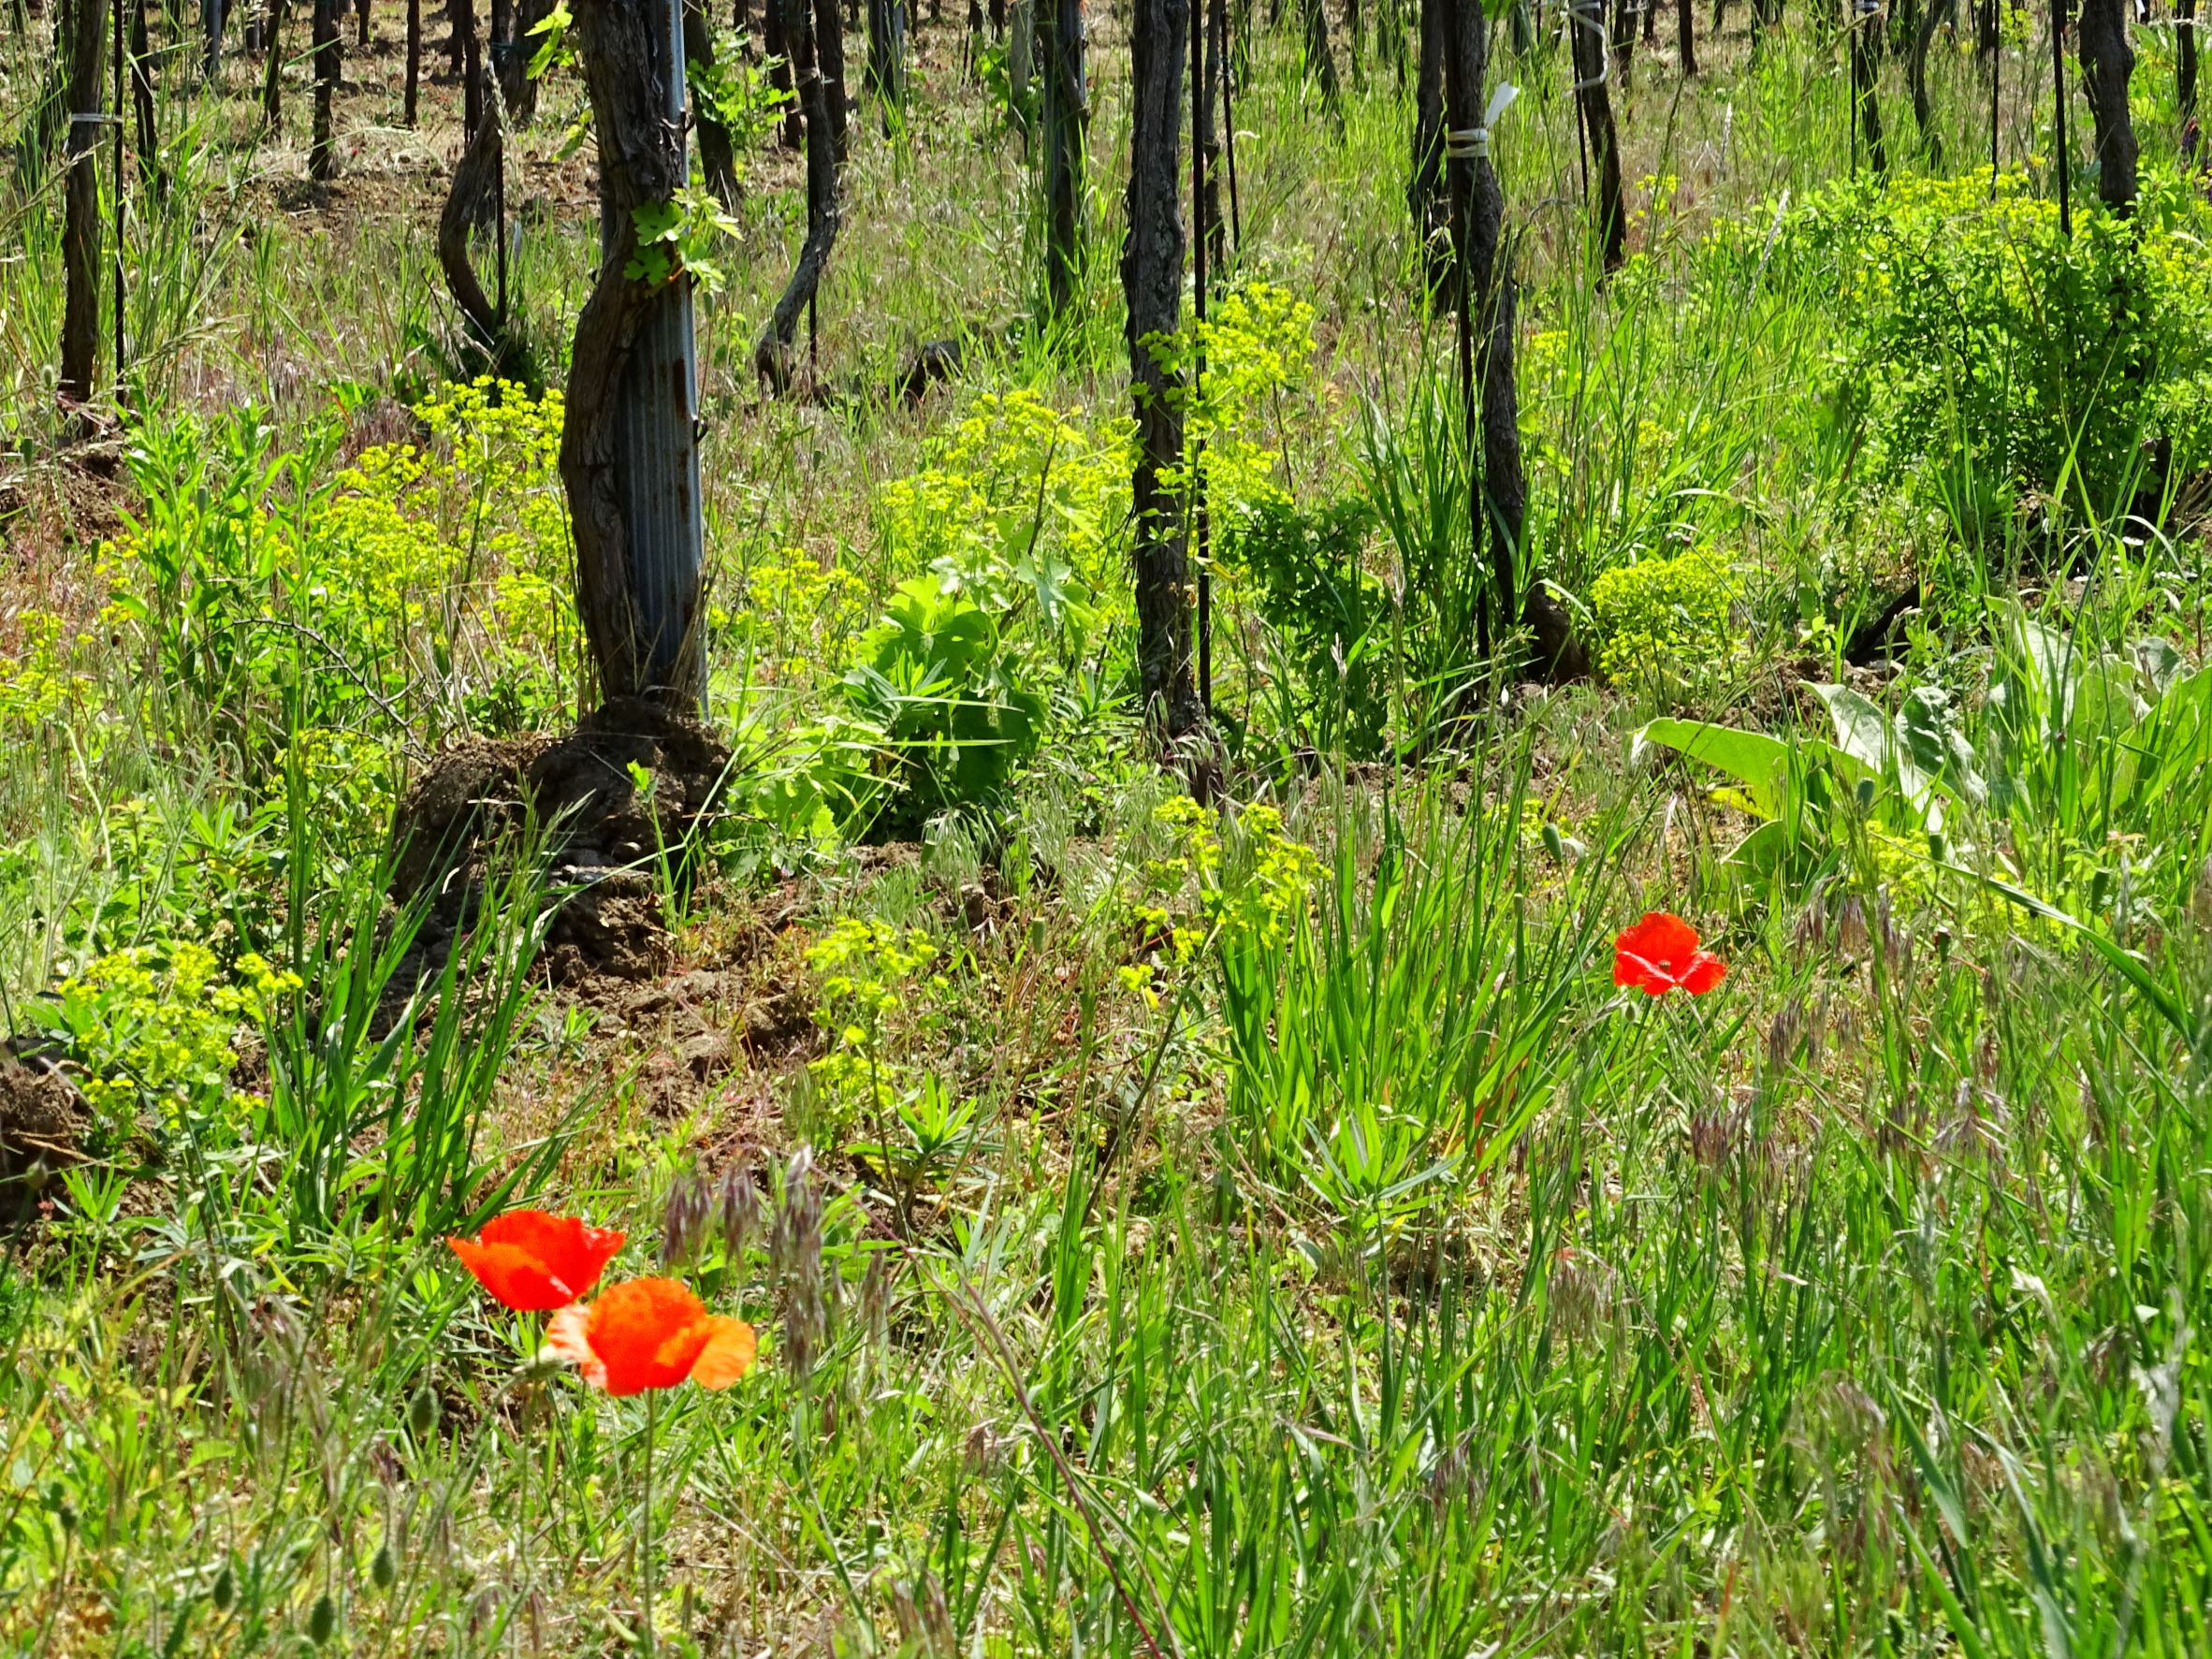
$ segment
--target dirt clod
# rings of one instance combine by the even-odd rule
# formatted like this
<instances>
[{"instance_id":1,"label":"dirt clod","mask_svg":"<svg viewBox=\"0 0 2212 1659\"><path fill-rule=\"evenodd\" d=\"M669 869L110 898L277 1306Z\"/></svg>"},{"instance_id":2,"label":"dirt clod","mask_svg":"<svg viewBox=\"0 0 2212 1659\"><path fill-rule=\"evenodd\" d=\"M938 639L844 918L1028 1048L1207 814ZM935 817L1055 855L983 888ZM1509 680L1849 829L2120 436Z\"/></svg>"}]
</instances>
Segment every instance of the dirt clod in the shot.
<instances>
[{"instance_id":1,"label":"dirt clod","mask_svg":"<svg viewBox=\"0 0 2212 1659\"><path fill-rule=\"evenodd\" d=\"M33 1061L29 1065L0 1049L0 1227L17 1226L31 1214L61 1169L82 1160L82 1142L90 1125L83 1099L62 1073Z\"/></svg>"},{"instance_id":2,"label":"dirt clod","mask_svg":"<svg viewBox=\"0 0 2212 1659\"><path fill-rule=\"evenodd\" d=\"M549 839L547 868L559 907L546 940L543 963L555 982L570 984L596 976L633 982L664 973L674 954L662 913L662 880L682 881L684 851L710 811L728 767L730 751L709 729L647 702L616 700L587 717L568 736L471 740L442 756L408 793L396 821L393 897L402 901L435 892L429 937L448 936L471 915L497 854L533 824Z\"/></svg>"}]
</instances>

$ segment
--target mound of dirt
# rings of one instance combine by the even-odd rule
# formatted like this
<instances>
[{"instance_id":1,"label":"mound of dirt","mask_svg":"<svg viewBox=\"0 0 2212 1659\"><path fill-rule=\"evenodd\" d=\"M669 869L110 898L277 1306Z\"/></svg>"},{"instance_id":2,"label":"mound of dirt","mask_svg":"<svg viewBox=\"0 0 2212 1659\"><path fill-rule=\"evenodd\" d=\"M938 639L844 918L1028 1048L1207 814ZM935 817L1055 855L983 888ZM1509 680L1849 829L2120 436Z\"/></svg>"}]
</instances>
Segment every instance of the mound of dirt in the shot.
<instances>
[{"instance_id":1,"label":"mound of dirt","mask_svg":"<svg viewBox=\"0 0 2212 1659\"><path fill-rule=\"evenodd\" d=\"M64 1075L35 1061L24 1064L6 1048L0 1048L0 1228L18 1226L31 1215L59 1169L80 1160L83 1138L89 1126L83 1099Z\"/></svg>"},{"instance_id":2,"label":"mound of dirt","mask_svg":"<svg viewBox=\"0 0 2212 1659\"><path fill-rule=\"evenodd\" d=\"M426 950L441 950L471 915L498 848L513 846L531 823L547 837L549 878L560 895L542 958L554 982L568 984L601 976L631 981L665 972L673 955L661 910L661 858L681 880L681 851L711 810L731 762L728 749L709 729L643 700L616 700L585 718L568 736L470 740L441 757L408 793L396 818L393 896L401 903L426 893L436 894L422 941Z\"/></svg>"}]
</instances>

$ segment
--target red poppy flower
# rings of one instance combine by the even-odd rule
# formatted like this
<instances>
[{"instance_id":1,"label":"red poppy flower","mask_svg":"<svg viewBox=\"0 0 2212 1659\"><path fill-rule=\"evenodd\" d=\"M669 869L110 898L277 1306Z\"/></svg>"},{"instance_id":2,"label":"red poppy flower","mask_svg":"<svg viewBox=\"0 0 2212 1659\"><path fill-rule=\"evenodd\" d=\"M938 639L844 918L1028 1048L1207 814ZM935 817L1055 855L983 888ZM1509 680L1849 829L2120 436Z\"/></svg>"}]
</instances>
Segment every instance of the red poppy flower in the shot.
<instances>
[{"instance_id":1,"label":"red poppy flower","mask_svg":"<svg viewBox=\"0 0 2212 1659\"><path fill-rule=\"evenodd\" d=\"M757 1348L753 1328L741 1320L710 1314L689 1288L670 1278L651 1277L618 1283L592 1303L563 1308L551 1322L547 1346L578 1365L586 1380L618 1397L676 1386L688 1379L712 1390L726 1388L750 1370Z\"/></svg>"},{"instance_id":2,"label":"red poppy flower","mask_svg":"<svg viewBox=\"0 0 2212 1659\"><path fill-rule=\"evenodd\" d=\"M1652 911L1617 937L1614 979L1616 986L1632 986L1656 997L1679 987L1697 997L1718 986L1725 977L1727 967L1715 955L1700 949L1700 936L1691 924L1669 912Z\"/></svg>"},{"instance_id":3,"label":"red poppy flower","mask_svg":"<svg viewBox=\"0 0 2212 1659\"><path fill-rule=\"evenodd\" d=\"M608 1262L626 1242L623 1231L591 1228L580 1220L531 1208L505 1213L486 1225L476 1239L448 1238L448 1245L489 1294L512 1311L548 1312L576 1301L595 1288Z\"/></svg>"}]
</instances>

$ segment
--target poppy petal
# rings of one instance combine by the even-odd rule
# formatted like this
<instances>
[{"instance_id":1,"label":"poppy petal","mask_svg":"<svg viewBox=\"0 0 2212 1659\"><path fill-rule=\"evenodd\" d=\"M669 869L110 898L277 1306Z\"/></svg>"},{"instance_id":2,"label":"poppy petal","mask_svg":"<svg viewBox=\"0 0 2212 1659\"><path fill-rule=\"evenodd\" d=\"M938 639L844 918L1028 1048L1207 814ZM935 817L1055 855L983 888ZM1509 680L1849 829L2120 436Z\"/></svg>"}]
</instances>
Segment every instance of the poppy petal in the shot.
<instances>
[{"instance_id":1,"label":"poppy petal","mask_svg":"<svg viewBox=\"0 0 2212 1659\"><path fill-rule=\"evenodd\" d=\"M1699 951L1692 958L1680 982L1683 988L1694 996L1701 996L1717 987L1725 979L1727 968L1721 959L1710 953Z\"/></svg>"},{"instance_id":2,"label":"poppy petal","mask_svg":"<svg viewBox=\"0 0 2212 1659\"><path fill-rule=\"evenodd\" d=\"M724 1389L743 1376L752 1368L757 1351L757 1336L752 1327L744 1321L723 1317L709 1317L710 1334L690 1371L692 1381L710 1390Z\"/></svg>"},{"instance_id":3,"label":"poppy petal","mask_svg":"<svg viewBox=\"0 0 2212 1659\"><path fill-rule=\"evenodd\" d=\"M502 1214L487 1224L480 1234L482 1243L513 1244L539 1259L548 1273L570 1286L572 1297L589 1294L626 1239L621 1230L595 1229L576 1217L557 1215L536 1209L519 1209Z\"/></svg>"},{"instance_id":4,"label":"poppy petal","mask_svg":"<svg viewBox=\"0 0 2212 1659\"><path fill-rule=\"evenodd\" d=\"M543 1261L514 1244L482 1243L456 1237L445 1242L490 1296L514 1311L551 1311L575 1300L575 1296L565 1281L549 1272Z\"/></svg>"},{"instance_id":5,"label":"poppy petal","mask_svg":"<svg viewBox=\"0 0 2212 1659\"><path fill-rule=\"evenodd\" d=\"M1676 982L1672 975L1642 956L1625 949L1617 949L1614 971L1614 982L1617 987L1632 987L1642 990L1649 996L1657 997L1673 988Z\"/></svg>"},{"instance_id":6,"label":"poppy petal","mask_svg":"<svg viewBox=\"0 0 2212 1659\"><path fill-rule=\"evenodd\" d=\"M1695 928L1680 917L1666 911L1651 911L1619 936L1616 941L1617 950L1628 951L1664 970L1671 977L1679 977L1699 947L1700 939Z\"/></svg>"},{"instance_id":7,"label":"poppy petal","mask_svg":"<svg viewBox=\"0 0 2212 1659\"><path fill-rule=\"evenodd\" d=\"M588 1332L590 1347L605 1367L605 1387L610 1395L628 1396L648 1389L672 1388L685 1379L707 1338L706 1307L688 1288L674 1280L655 1277L627 1281L610 1288L592 1306Z\"/></svg>"},{"instance_id":8,"label":"poppy petal","mask_svg":"<svg viewBox=\"0 0 2212 1659\"><path fill-rule=\"evenodd\" d=\"M607 1387L606 1368L592 1348L589 1339L590 1312L583 1303L572 1303L557 1311L549 1325L547 1346L549 1349L570 1363L575 1364L588 1383L603 1389Z\"/></svg>"}]
</instances>

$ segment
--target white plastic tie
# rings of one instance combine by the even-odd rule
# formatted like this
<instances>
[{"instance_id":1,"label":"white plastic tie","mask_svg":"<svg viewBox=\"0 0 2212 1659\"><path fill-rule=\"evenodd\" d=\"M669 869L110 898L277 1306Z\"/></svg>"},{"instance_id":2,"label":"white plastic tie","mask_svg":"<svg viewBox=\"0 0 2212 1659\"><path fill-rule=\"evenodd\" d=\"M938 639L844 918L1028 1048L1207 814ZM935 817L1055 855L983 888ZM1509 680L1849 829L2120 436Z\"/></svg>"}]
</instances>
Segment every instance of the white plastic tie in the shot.
<instances>
[{"instance_id":1,"label":"white plastic tie","mask_svg":"<svg viewBox=\"0 0 2212 1659\"><path fill-rule=\"evenodd\" d=\"M1575 94L1607 83L1610 74L1610 42L1603 13L1602 0L1568 0L1565 12L1569 25L1586 27L1596 38L1598 45L1598 61L1593 77L1573 80L1568 90Z\"/></svg>"},{"instance_id":2,"label":"white plastic tie","mask_svg":"<svg viewBox=\"0 0 2212 1659\"><path fill-rule=\"evenodd\" d=\"M1512 83L1500 83L1494 90L1484 114L1482 124L1472 128L1447 130L1445 155L1448 160L1481 160L1490 156L1492 131L1503 115L1518 97L1520 89Z\"/></svg>"}]
</instances>

